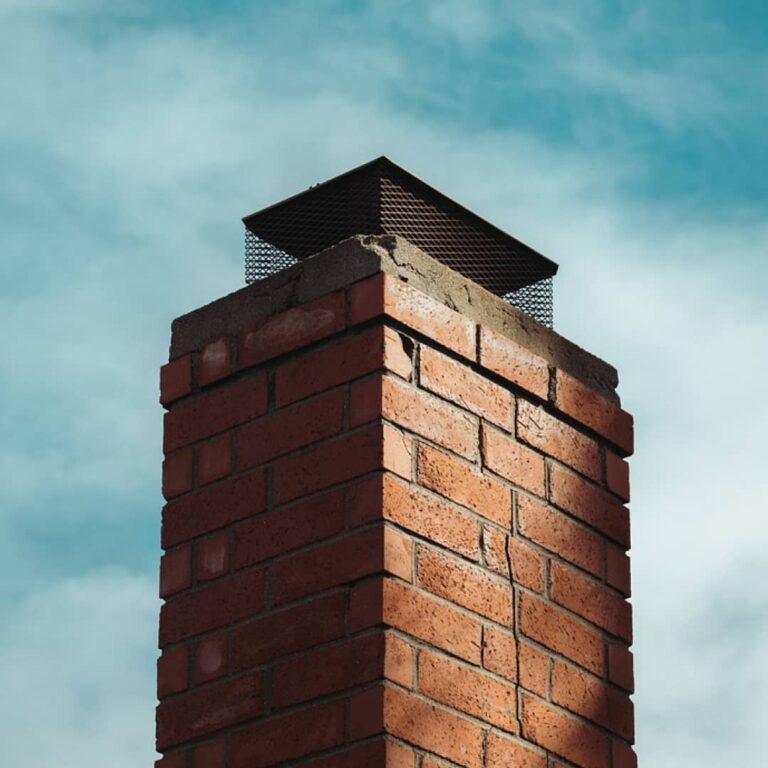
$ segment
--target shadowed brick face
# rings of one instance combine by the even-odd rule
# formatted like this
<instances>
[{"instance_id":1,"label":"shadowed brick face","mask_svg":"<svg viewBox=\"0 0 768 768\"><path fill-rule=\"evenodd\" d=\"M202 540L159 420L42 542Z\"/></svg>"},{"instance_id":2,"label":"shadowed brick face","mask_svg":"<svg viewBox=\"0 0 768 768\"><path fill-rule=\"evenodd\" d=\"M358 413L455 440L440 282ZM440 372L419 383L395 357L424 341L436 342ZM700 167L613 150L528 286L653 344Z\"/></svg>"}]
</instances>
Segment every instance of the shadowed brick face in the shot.
<instances>
[{"instance_id":1,"label":"shadowed brick face","mask_svg":"<svg viewBox=\"0 0 768 768\"><path fill-rule=\"evenodd\" d=\"M220 326L161 370L161 402L166 407L164 444L160 643L158 667L157 768L553 768L620 768L635 766L630 593L627 455L632 451L632 418L607 396L552 362L501 332L457 312L389 273L381 271L266 317L261 312L223 336Z\"/></svg>"}]
</instances>

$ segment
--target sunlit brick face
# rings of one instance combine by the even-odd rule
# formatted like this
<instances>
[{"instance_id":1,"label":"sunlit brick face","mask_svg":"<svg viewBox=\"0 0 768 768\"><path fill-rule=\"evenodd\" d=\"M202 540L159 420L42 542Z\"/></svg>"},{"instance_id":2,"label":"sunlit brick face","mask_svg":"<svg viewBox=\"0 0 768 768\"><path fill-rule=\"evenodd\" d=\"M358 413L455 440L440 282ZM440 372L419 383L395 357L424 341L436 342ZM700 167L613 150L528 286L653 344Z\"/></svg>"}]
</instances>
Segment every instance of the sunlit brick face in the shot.
<instances>
[{"instance_id":1,"label":"sunlit brick face","mask_svg":"<svg viewBox=\"0 0 768 768\"><path fill-rule=\"evenodd\" d=\"M631 768L633 734L629 537L627 456L632 452L632 421L610 389L563 362L577 355L569 343L542 329L546 343L568 347L561 356L507 334L491 295L492 313L469 316L381 268L372 253L369 274L340 275L332 289L264 313L254 299L254 317L183 336L161 378L161 402L165 405L163 545L157 726L158 768L253 768L294 765L309 768L513 768ZM218 317L227 316L236 294L216 302ZM606 366L590 356L585 365Z\"/></svg>"}]
</instances>

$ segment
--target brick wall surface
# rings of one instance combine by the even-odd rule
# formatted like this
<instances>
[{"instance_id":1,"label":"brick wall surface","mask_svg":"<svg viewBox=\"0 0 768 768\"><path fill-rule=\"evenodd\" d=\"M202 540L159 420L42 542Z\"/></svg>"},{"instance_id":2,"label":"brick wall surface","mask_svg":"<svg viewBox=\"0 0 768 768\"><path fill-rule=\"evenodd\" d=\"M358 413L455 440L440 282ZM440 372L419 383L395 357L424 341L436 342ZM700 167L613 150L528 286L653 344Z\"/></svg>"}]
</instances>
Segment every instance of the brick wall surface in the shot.
<instances>
[{"instance_id":1,"label":"brick wall surface","mask_svg":"<svg viewBox=\"0 0 768 768\"><path fill-rule=\"evenodd\" d=\"M512 340L479 325L383 272L248 327L170 362L161 371L161 401L165 406L161 595L157 728L158 768L258 768L265 766L431 768L628 768L634 766L630 586L627 462L632 449L632 419L618 405Z\"/></svg>"}]
</instances>

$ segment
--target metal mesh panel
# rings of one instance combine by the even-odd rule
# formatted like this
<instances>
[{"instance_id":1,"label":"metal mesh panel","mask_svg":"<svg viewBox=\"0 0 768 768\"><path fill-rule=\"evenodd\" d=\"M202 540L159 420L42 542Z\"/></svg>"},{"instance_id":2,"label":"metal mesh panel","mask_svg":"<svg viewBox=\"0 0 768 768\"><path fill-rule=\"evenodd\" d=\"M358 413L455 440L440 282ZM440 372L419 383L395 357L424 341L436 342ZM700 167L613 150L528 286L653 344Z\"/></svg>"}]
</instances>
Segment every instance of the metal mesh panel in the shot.
<instances>
[{"instance_id":1,"label":"metal mesh panel","mask_svg":"<svg viewBox=\"0 0 768 768\"><path fill-rule=\"evenodd\" d=\"M496 294L550 328L553 320L552 281L557 265L422 182L385 158L379 159L245 218L246 232L246 283L261 279L354 235L383 234L399 235L418 246L431 256Z\"/></svg>"}]
</instances>

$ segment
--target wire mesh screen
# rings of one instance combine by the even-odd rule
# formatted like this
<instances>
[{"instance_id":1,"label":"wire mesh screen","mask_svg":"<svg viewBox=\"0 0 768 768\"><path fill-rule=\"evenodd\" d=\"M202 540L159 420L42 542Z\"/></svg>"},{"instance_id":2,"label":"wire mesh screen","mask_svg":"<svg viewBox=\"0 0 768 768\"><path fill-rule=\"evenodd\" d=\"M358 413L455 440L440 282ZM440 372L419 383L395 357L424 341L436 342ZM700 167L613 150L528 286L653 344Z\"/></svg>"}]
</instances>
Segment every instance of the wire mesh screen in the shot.
<instances>
[{"instance_id":1,"label":"wire mesh screen","mask_svg":"<svg viewBox=\"0 0 768 768\"><path fill-rule=\"evenodd\" d=\"M553 301L552 278L558 266L537 252L486 222L384 158L375 161L246 218L245 265L247 283L264 278L353 235L390 234L402 236L433 257L494 293L549 327L553 324Z\"/></svg>"}]
</instances>

